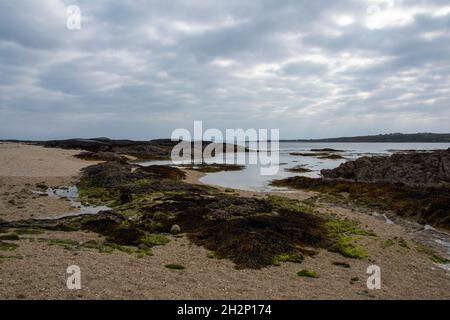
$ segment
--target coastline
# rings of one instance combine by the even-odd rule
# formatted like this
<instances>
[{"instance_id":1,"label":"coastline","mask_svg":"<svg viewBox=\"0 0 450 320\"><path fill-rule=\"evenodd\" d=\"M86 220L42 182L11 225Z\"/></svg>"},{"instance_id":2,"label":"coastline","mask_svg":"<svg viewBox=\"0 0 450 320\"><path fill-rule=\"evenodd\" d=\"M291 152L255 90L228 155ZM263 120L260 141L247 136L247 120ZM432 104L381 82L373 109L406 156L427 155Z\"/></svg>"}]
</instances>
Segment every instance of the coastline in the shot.
<instances>
[{"instance_id":1,"label":"coastline","mask_svg":"<svg viewBox=\"0 0 450 320\"><path fill-rule=\"evenodd\" d=\"M185 236L168 236L170 243L152 248L153 255L140 258L118 251L107 254L91 250L67 250L64 246L56 245L57 240L69 240L83 242L103 238L94 232L78 231L73 232L49 231L35 235L21 235L19 240L13 242L19 246L13 251L0 251L0 298L7 299L25 298L86 299L164 299L338 299L437 299L450 298L450 277L445 271L436 267L427 255L414 249L416 245L413 233L400 224L387 224L385 220L360 211L355 207L349 208L330 201L316 192L298 190L287 192L259 192L236 190L233 194L248 197L264 198L268 195L280 195L293 199L304 200L313 197L316 210L325 213L331 211L343 218L354 219L375 233L377 238L364 239L364 246L370 258L362 260L352 259L321 249L316 256L306 258L300 265L288 262L258 270L236 270L233 263L226 259L210 259L206 249L191 243ZM74 157L78 151L10 143L0 143L0 201L0 219L9 220L55 216L65 213L71 207L66 200L56 198L42 197L33 193L41 185L52 187L75 184L81 169L99 162L81 160ZM66 267L72 264L78 264L83 270L83 290L70 292L65 285ZM383 286L381 290L366 290L366 267L371 264L379 264L383 271ZM200 179L205 173L185 169L187 183L201 184ZM314 270L320 276L315 279L302 278L295 274L301 269ZM382 243L393 238L405 240L409 248L400 245L398 241L386 248L382 248ZM186 269L178 271L165 268L170 263L181 263ZM350 268L337 267L333 262L344 262L350 264ZM350 284L352 278L357 278L357 282Z\"/></svg>"}]
</instances>

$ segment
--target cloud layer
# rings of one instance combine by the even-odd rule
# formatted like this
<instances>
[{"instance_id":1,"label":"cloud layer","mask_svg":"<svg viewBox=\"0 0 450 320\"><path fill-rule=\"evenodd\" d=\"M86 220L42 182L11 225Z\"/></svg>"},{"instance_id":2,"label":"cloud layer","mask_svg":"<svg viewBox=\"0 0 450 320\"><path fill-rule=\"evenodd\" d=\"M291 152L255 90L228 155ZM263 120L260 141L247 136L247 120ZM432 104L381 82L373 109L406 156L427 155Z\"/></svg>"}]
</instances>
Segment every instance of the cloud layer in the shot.
<instances>
[{"instance_id":1,"label":"cloud layer","mask_svg":"<svg viewBox=\"0 0 450 320\"><path fill-rule=\"evenodd\" d=\"M382 133L387 132L450 131L450 3L444 0L314 1L289 0L277 1L187 1L124 1L102 0L96 1L18 0L0 1L0 138L52 138L102 136L148 139L169 136L174 128L191 128L194 120L204 120L204 127L229 128L280 128L282 138L303 138ZM67 6L74 4L80 6L82 18L80 31L66 29Z\"/></svg>"}]
</instances>

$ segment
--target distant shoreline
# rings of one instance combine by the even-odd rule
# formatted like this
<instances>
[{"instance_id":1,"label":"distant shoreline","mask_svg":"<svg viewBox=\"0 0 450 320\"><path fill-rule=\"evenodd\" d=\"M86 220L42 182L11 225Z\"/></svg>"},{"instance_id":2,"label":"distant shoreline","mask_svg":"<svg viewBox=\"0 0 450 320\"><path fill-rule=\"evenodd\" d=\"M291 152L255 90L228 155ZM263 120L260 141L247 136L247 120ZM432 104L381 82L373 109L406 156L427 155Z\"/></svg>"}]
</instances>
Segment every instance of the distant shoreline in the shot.
<instances>
[{"instance_id":1,"label":"distant shoreline","mask_svg":"<svg viewBox=\"0 0 450 320\"><path fill-rule=\"evenodd\" d=\"M421 133L409 134L396 133L392 134L370 135L365 136L345 137L330 138L320 139L292 139L280 140L280 142L325 142L330 143L334 142L357 143L450 143L450 134L448 133L436 134L438 133Z\"/></svg>"},{"instance_id":2,"label":"distant shoreline","mask_svg":"<svg viewBox=\"0 0 450 320\"><path fill-rule=\"evenodd\" d=\"M394 133L390 134L386 134L372 135L347 137L326 138L320 139L280 139L279 142L293 142L316 143L450 143L450 133L417 133L411 134ZM150 142L159 144L162 143L170 143L170 139L159 139L139 140L139 141L123 139L93 138L75 138L71 139L51 140L31 140L9 139L0 139L0 142L30 143L41 144L47 142L78 140L82 141L85 140L113 141L122 143L130 142L131 144L142 143L146 143ZM268 143L273 140L267 140ZM257 142L255 141L246 141L248 142ZM237 141L240 142L246 142L244 141Z\"/></svg>"}]
</instances>

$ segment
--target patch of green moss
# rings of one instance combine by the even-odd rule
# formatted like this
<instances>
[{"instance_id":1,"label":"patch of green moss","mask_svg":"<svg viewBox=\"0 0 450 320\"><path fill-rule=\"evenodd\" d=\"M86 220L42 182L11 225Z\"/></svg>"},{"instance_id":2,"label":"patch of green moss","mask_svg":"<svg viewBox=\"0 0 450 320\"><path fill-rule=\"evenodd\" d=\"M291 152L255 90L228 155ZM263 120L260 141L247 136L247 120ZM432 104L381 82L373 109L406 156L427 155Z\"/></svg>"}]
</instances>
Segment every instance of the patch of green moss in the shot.
<instances>
[{"instance_id":1,"label":"patch of green moss","mask_svg":"<svg viewBox=\"0 0 450 320\"><path fill-rule=\"evenodd\" d=\"M186 192L184 191L163 191L162 194L166 196L181 196L186 194Z\"/></svg>"},{"instance_id":2,"label":"patch of green moss","mask_svg":"<svg viewBox=\"0 0 450 320\"><path fill-rule=\"evenodd\" d=\"M96 205L104 205L111 206L119 203L120 193L118 189L99 187L90 187L78 185L77 187L78 191L79 199L84 203L88 203Z\"/></svg>"},{"instance_id":3,"label":"patch of green moss","mask_svg":"<svg viewBox=\"0 0 450 320\"><path fill-rule=\"evenodd\" d=\"M347 219L338 219L331 216L325 224L328 237L332 240L332 244L329 250L337 252L346 257L358 259L362 259L366 257L366 253L364 249L356 244L359 239L356 235L363 236L376 236L373 232L359 228L358 222Z\"/></svg>"},{"instance_id":4,"label":"patch of green moss","mask_svg":"<svg viewBox=\"0 0 450 320\"><path fill-rule=\"evenodd\" d=\"M140 243L141 243L149 247L160 245L164 245L168 243L169 241L169 239L165 236L161 234L156 234L146 233L144 237L140 239Z\"/></svg>"},{"instance_id":5,"label":"patch of green moss","mask_svg":"<svg viewBox=\"0 0 450 320\"><path fill-rule=\"evenodd\" d=\"M360 247L355 243L356 241L354 237L346 236L342 236L334 242L332 246L331 245L331 250L337 252L346 257L358 259L362 259L366 257L366 253L364 249Z\"/></svg>"},{"instance_id":6,"label":"patch of green moss","mask_svg":"<svg viewBox=\"0 0 450 320\"><path fill-rule=\"evenodd\" d=\"M15 233L19 235L30 235L43 234L44 232L44 230L36 228L20 228L15 230Z\"/></svg>"},{"instance_id":7,"label":"patch of green moss","mask_svg":"<svg viewBox=\"0 0 450 320\"><path fill-rule=\"evenodd\" d=\"M10 243L2 241L0 241L0 250L5 251L12 251L18 248L20 246L14 243Z\"/></svg>"},{"instance_id":8,"label":"patch of green moss","mask_svg":"<svg viewBox=\"0 0 450 320\"><path fill-rule=\"evenodd\" d=\"M388 239L384 241L383 241L380 246L381 246L381 248L385 249L394 245L394 241L392 239Z\"/></svg>"},{"instance_id":9,"label":"patch of green moss","mask_svg":"<svg viewBox=\"0 0 450 320\"><path fill-rule=\"evenodd\" d=\"M38 241L47 243L51 246L56 245L63 247L66 251L74 251L88 249L94 249L101 253L111 253L116 250L130 254L134 254L138 257L150 256L153 255L150 249L146 247L138 248L139 247L120 245L116 244L107 242L102 243L98 243L94 240L90 240L85 242L79 242L74 240L68 239L51 239L39 238Z\"/></svg>"},{"instance_id":10,"label":"patch of green moss","mask_svg":"<svg viewBox=\"0 0 450 320\"><path fill-rule=\"evenodd\" d=\"M157 220L172 219L176 218L178 213L179 212L169 211L157 211L153 213L153 219Z\"/></svg>"},{"instance_id":11,"label":"patch of green moss","mask_svg":"<svg viewBox=\"0 0 450 320\"><path fill-rule=\"evenodd\" d=\"M114 208L118 212L124 215L129 216L139 216L151 210L151 208L157 204L159 200L165 197L164 193L158 192L152 192L150 193L136 194L132 194L128 202L119 204L118 202L114 202L109 204L109 206Z\"/></svg>"},{"instance_id":12,"label":"patch of green moss","mask_svg":"<svg viewBox=\"0 0 450 320\"><path fill-rule=\"evenodd\" d=\"M286 254L280 254L273 257L273 265L278 266L283 262L289 262L298 263L302 263L304 259L304 257L302 253L293 253L289 254L285 253Z\"/></svg>"},{"instance_id":13,"label":"patch of green moss","mask_svg":"<svg viewBox=\"0 0 450 320\"><path fill-rule=\"evenodd\" d=\"M4 261L5 260L11 260L16 259L21 260L25 257L21 255L11 255L7 256L3 255L0 255L0 262Z\"/></svg>"},{"instance_id":14,"label":"patch of green moss","mask_svg":"<svg viewBox=\"0 0 450 320\"><path fill-rule=\"evenodd\" d=\"M373 231L366 230L359 228L359 223L356 221L348 219L338 219L334 217L329 217L325 225L330 236L343 235L351 235L372 236L376 236Z\"/></svg>"},{"instance_id":15,"label":"patch of green moss","mask_svg":"<svg viewBox=\"0 0 450 320\"><path fill-rule=\"evenodd\" d=\"M424 253L429 256L430 259L434 262L440 264L445 264L450 263L450 260L443 257L438 254L431 249L420 244L416 246L416 250L419 252Z\"/></svg>"},{"instance_id":16,"label":"patch of green moss","mask_svg":"<svg viewBox=\"0 0 450 320\"><path fill-rule=\"evenodd\" d=\"M40 238L39 241L48 243L48 245L52 246L57 245L63 247L65 250L72 251L79 249L81 246L82 245L78 242L74 240L66 239L46 239Z\"/></svg>"},{"instance_id":17,"label":"patch of green moss","mask_svg":"<svg viewBox=\"0 0 450 320\"><path fill-rule=\"evenodd\" d=\"M400 247L407 248L405 249L410 249L410 248L407 243L406 240L405 240L402 238L401 237L398 241Z\"/></svg>"},{"instance_id":18,"label":"patch of green moss","mask_svg":"<svg viewBox=\"0 0 450 320\"><path fill-rule=\"evenodd\" d=\"M207 253L207 257L211 259L217 259L219 258L215 251L210 251Z\"/></svg>"},{"instance_id":19,"label":"patch of green moss","mask_svg":"<svg viewBox=\"0 0 450 320\"><path fill-rule=\"evenodd\" d=\"M225 188L224 192L225 191L227 193L234 193L237 191L235 189L231 188Z\"/></svg>"},{"instance_id":20,"label":"patch of green moss","mask_svg":"<svg viewBox=\"0 0 450 320\"><path fill-rule=\"evenodd\" d=\"M118 245L109 243L108 246L109 246L113 249L124 252L130 254L134 254L139 258L141 258L145 256L151 256L153 255L152 251L148 248L139 248L132 246Z\"/></svg>"},{"instance_id":21,"label":"patch of green moss","mask_svg":"<svg viewBox=\"0 0 450 320\"><path fill-rule=\"evenodd\" d=\"M316 278L318 277L316 272L307 270L305 269L306 270L302 270L297 273L298 276L303 277Z\"/></svg>"},{"instance_id":22,"label":"patch of green moss","mask_svg":"<svg viewBox=\"0 0 450 320\"><path fill-rule=\"evenodd\" d=\"M143 179L133 180L132 182L128 182L124 185L131 185L144 187L151 186L155 181L154 179L150 179L147 178Z\"/></svg>"},{"instance_id":23,"label":"patch of green moss","mask_svg":"<svg viewBox=\"0 0 450 320\"><path fill-rule=\"evenodd\" d=\"M313 212L313 208L309 205L305 203L298 200L295 200L280 196L274 195L270 195L266 198L272 206L276 209L285 209L293 211L307 213L311 213Z\"/></svg>"},{"instance_id":24,"label":"patch of green moss","mask_svg":"<svg viewBox=\"0 0 450 320\"><path fill-rule=\"evenodd\" d=\"M184 270L185 268L185 267L179 264L169 264L165 265L166 268L174 270Z\"/></svg>"}]
</instances>

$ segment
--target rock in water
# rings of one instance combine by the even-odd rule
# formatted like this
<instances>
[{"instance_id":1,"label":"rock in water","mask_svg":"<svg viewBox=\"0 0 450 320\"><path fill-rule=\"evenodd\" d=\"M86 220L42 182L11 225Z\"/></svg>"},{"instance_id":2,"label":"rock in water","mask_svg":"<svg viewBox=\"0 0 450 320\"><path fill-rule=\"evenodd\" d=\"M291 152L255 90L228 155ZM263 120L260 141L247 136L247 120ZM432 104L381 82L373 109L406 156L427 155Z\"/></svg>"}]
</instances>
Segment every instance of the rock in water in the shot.
<instances>
[{"instance_id":1,"label":"rock in water","mask_svg":"<svg viewBox=\"0 0 450 320\"><path fill-rule=\"evenodd\" d=\"M174 224L174 226L173 224L170 230L171 234L174 234L175 235L180 233L181 232L181 228L178 224Z\"/></svg>"},{"instance_id":2,"label":"rock in water","mask_svg":"<svg viewBox=\"0 0 450 320\"><path fill-rule=\"evenodd\" d=\"M375 182L402 183L409 186L430 187L446 187L450 186L450 151L446 150L429 152L399 153L388 156L384 156L362 157L356 160L347 162L334 169L329 170L325 169L321 171L323 177L331 179L341 179L359 182Z\"/></svg>"}]
</instances>

